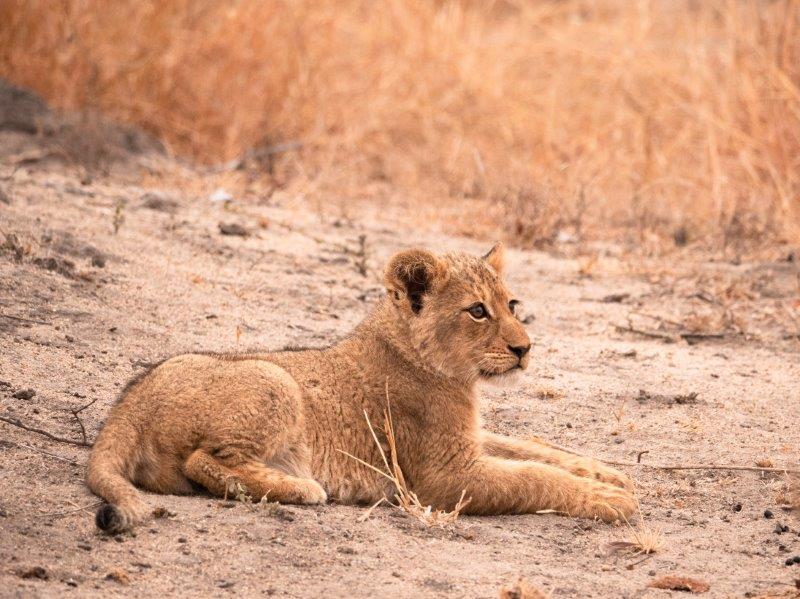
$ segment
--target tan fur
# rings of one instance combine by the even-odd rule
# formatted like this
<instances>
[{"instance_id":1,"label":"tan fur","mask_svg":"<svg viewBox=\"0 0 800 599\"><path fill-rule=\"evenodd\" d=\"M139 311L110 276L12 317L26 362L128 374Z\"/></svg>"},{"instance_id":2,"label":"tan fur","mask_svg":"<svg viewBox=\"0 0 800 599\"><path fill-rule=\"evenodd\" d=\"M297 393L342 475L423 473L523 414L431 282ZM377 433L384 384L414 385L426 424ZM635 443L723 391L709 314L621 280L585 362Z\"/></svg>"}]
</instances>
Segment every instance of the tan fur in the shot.
<instances>
[{"instance_id":1,"label":"tan fur","mask_svg":"<svg viewBox=\"0 0 800 599\"><path fill-rule=\"evenodd\" d=\"M158 493L192 493L197 484L217 496L233 495L241 484L253 498L295 503L322 503L329 497L347 503L371 503L392 492L385 480L341 451L378 466L381 460L364 418L364 410L373 422L379 422L389 394L398 446L398 459L409 484L422 502L447 511L455 505L463 489L471 500L464 512L479 514L528 513L544 510L609 521L636 511L627 476L592 460L561 452L539 443L516 440L482 430L477 405L476 382L528 367L529 336L508 305L512 297L502 281L503 247L498 245L482 259L462 254L437 255L421 249L398 252L387 264L385 278L387 295L347 340L327 349L240 355L190 354L170 358L130 385L112 411L92 450L86 484L109 503L98 511L97 525L111 532L126 529L147 517L147 507L135 486ZM487 319L475 319L467 309L481 301L489 313Z\"/></svg>"}]
</instances>

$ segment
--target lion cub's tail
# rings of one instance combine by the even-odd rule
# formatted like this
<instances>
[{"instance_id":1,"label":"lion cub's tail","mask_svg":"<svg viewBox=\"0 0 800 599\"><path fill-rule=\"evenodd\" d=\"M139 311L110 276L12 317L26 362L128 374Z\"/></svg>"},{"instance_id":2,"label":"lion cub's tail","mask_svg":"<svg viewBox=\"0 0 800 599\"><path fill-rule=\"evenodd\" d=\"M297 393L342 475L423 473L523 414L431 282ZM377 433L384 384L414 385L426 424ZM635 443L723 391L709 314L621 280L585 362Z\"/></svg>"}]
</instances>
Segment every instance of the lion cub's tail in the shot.
<instances>
[{"instance_id":1,"label":"lion cub's tail","mask_svg":"<svg viewBox=\"0 0 800 599\"><path fill-rule=\"evenodd\" d=\"M106 501L97 511L95 521L100 529L113 534L129 529L146 517L148 509L139 492L130 481L137 465L139 435L135 428L126 422L118 420L110 420L104 427L94 445L88 462L86 482L91 491Z\"/></svg>"}]
</instances>

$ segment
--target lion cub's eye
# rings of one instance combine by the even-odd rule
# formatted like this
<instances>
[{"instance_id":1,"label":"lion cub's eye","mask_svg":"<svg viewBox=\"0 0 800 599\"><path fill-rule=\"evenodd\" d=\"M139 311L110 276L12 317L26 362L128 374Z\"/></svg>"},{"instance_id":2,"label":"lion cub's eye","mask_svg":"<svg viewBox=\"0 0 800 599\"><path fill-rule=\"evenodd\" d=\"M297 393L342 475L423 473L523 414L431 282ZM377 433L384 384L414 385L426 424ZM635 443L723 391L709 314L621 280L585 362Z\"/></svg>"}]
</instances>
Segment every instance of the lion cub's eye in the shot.
<instances>
[{"instance_id":1,"label":"lion cub's eye","mask_svg":"<svg viewBox=\"0 0 800 599\"><path fill-rule=\"evenodd\" d=\"M512 314L512 315L516 315L516 311L517 307L520 303L520 301L518 300L511 300L508 305L509 309Z\"/></svg>"},{"instance_id":2,"label":"lion cub's eye","mask_svg":"<svg viewBox=\"0 0 800 599\"><path fill-rule=\"evenodd\" d=\"M467 311L472 318L476 320L482 320L488 317L488 313L485 307L482 303L477 303L467 308Z\"/></svg>"}]
</instances>

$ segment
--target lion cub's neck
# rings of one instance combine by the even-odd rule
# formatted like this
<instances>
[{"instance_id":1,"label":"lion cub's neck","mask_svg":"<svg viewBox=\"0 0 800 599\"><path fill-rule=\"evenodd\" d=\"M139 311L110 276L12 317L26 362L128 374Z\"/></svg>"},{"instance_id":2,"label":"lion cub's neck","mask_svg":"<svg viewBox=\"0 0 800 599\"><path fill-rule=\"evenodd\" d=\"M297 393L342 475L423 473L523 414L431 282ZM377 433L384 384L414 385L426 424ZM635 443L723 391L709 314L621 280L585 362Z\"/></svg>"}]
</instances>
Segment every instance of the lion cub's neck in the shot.
<instances>
[{"instance_id":1,"label":"lion cub's neck","mask_svg":"<svg viewBox=\"0 0 800 599\"><path fill-rule=\"evenodd\" d=\"M413 380L429 390L439 387L471 395L475 387L475 383L469 383L447 376L431 364L424 360L412 341L407 324L400 318L388 299L384 297L355 330L348 342L358 346L363 355L365 365L373 370L373 375L385 377L389 372L393 377L405 374L410 384Z\"/></svg>"}]
</instances>

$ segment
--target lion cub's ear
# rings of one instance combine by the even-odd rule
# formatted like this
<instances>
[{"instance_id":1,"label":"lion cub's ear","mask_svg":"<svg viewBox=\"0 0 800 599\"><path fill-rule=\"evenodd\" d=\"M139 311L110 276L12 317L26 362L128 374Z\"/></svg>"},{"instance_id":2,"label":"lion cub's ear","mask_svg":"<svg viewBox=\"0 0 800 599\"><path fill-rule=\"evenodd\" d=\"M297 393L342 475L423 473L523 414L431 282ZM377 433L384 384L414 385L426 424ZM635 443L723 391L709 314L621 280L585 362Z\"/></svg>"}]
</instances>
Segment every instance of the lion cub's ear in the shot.
<instances>
[{"instance_id":1,"label":"lion cub's ear","mask_svg":"<svg viewBox=\"0 0 800 599\"><path fill-rule=\"evenodd\" d=\"M506 256L504 243L500 242L497 242L488 253L483 256L483 259L496 271L498 275L503 275L505 267L505 260Z\"/></svg>"},{"instance_id":2,"label":"lion cub's ear","mask_svg":"<svg viewBox=\"0 0 800 599\"><path fill-rule=\"evenodd\" d=\"M412 249L399 252L392 256L385 269L384 280L388 293L396 301L404 298L408 299L412 312L417 313L422 309L422 297L442 287L447 278L447 267L445 262L429 251L420 249Z\"/></svg>"}]
</instances>

